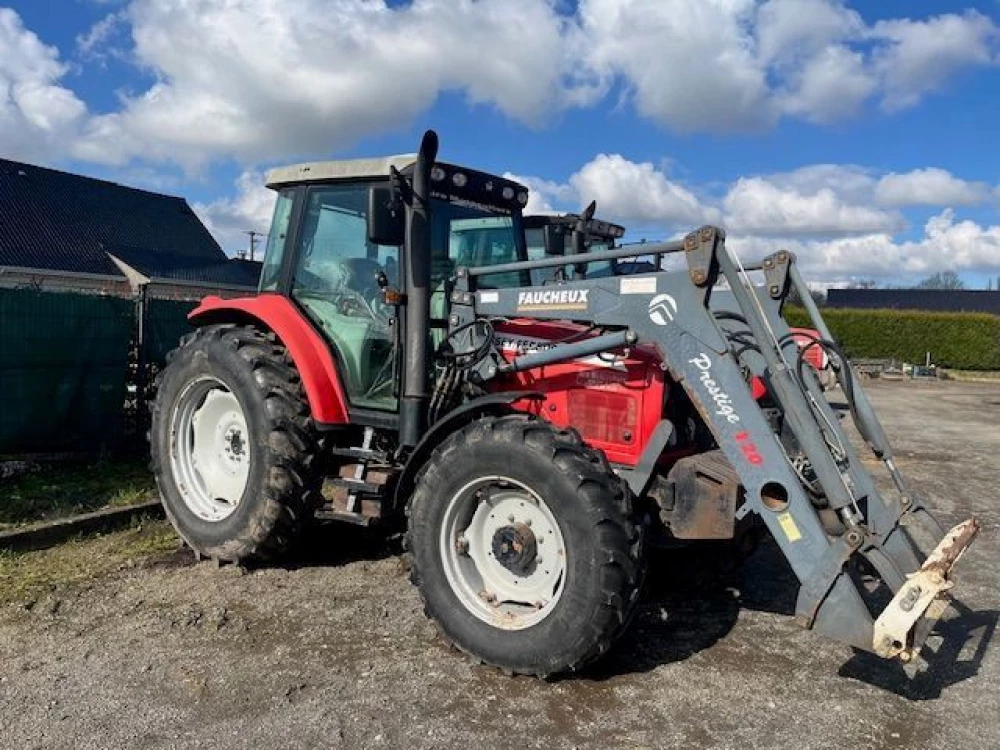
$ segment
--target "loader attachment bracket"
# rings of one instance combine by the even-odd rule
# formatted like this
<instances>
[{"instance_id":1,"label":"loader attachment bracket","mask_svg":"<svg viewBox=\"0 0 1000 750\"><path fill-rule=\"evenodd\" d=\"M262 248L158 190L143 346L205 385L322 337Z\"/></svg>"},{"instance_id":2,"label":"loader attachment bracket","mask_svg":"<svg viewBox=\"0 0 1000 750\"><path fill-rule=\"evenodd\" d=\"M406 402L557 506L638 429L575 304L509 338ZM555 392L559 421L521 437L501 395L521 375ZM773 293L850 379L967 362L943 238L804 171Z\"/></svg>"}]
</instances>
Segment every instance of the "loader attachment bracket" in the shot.
<instances>
[{"instance_id":1,"label":"loader attachment bracket","mask_svg":"<svg viewBox=\"0 0 1000 750\"><path fill-rule=\"evenodd\" d=\"M885 658L897 657L908 662L923 644L912 642L911 634L921 617L939 618L949 602L943 594L954 585L949 576L954 565L971 543L981 527L976 518L970 518L951 529L927 558L919 570L911 575L875 621L873 633L873 652Z\"/></svg>"},{"instance_id":2,"label":"loader attachment bracket","mask_svg":"<svg viewBox=\"0 0 1000 750\"><path fill-rule=\"evenodd\" d=\"M718 277L717 244L724 241L725 235L723 230L709 226L704 226L698 230L690 233L684 238L684 249L692 282L698 287L712 287Z\"/></svg>"},{"instance_id":3,"label":"loader attachment bracket","mask_svg":"<svg viewBox=\"0 0 1000 750\"><path fill-rule=\"evenodd\" d=\"M786 251L780 251L762 259L762 265L767 291L771 298L777 300L783 299L789 289L790 277L790 264L794 259L794 255Z\"/></svg>"},{"instance_id":4,"label":"loader attachment bracket","mask_svg":"<svg viewBox=\"0 0 1000 750\"><path fill-rule=\"evenodd\" d=\"M844 569L844 565L862 542L862 535L857 530L853 530L835 540L826 550L807 579L802 582L796 605L796 623L805 628L812 627L819 609Z\"/></svg>"}]
</instances>

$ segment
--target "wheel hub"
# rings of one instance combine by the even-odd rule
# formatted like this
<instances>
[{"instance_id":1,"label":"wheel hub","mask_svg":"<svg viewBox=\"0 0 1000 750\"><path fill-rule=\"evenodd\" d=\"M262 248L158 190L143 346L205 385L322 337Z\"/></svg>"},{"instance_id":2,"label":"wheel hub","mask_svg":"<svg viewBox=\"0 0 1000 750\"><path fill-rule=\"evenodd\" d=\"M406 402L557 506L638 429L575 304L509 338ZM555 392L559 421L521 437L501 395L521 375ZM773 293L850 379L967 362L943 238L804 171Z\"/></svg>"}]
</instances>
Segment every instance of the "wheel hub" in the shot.
<instances>
[{"instance_id":1,"label":"wheel hub","mask_svg":"<svg viewBox=\"0 0 1000 750\"><path fill-rule=\"evenodd\" d=\"M237 462L245 455L246 449L246 442L242 430L238 427L232 426L225 432L224 445L224 452L229 460Z\"/></svg>"},{"instance_id":2,"label":"wheel hub","mask_svg":"<svg viewBox=\"0 0 1000 750\"><path fill-rule=\"evenodd\" d=\"M518 523L499 528L494 534L492 542L492 551L495 558L506 569L516 574L522 575L528 572L535 559L537 550L537 543L534 535L529 526L523 523Z\"/></svg>"},{"instance_id":3,"label":"wheel hub","mask_svg":"<svg viewBox=\"0 0 1000 750\"><path fill-rule=\"evenodd\" d=\"M440 548L448 579L463 605L477 617L505 630L519 630L538 623L552 612L562 595L566 577L566 548L559 525L545 501L529 487L507 477L484 477L460 489L449 501L440 539Z\"/></svg>"}]
</instances>

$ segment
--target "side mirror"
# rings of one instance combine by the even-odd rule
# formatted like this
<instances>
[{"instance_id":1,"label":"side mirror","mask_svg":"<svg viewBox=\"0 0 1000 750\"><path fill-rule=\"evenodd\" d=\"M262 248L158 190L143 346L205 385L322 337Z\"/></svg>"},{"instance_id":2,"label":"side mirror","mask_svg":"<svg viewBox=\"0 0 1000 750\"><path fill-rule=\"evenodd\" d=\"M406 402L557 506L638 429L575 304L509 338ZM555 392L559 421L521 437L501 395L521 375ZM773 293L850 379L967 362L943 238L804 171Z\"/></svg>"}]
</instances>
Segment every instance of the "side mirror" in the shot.
<instances>
[{"instance_id":1,"label":"side mirror","mask_svg":"<svg viewBox=\"0 0 1000 750\"><path fill-rule=\"evenodd\" d=\"M555 224L546 224L543 229L543 235L544 251L546 255L565 255L565 227Z\"/></svg>"},{"instance_id":2,"label":"side mirror","mask_svg":"<svg viewBox=\"0 0 1000 750\"><path fill-rule=\"evenodd\" d=\"M405 235L405 214L404 207L396 192L390 187L371 187L368 194L367 230L369 242L380 245L389 246L399 246L404 243Z\"/></svg>"}]
</instances>

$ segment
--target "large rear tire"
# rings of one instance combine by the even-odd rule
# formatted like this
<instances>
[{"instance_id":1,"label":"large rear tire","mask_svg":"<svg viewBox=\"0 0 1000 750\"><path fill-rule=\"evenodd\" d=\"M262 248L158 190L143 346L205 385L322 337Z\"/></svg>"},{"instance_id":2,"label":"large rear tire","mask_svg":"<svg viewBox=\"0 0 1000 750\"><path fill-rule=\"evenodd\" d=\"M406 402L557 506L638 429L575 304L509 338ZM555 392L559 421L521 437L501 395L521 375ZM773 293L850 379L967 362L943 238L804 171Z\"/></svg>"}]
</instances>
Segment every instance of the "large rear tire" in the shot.
<instances>
[{"instance_id":1,"label":"large rear tire","mask_svg":"<svg viewBox=\"0 0 1000 750\"><path fill-rule=\"evenodd\" d=\"M601 454L585 446L575 432L563 430L527 415L480 418L447 438L436 450L422 471L408 507L407 548L411 557L411 578L421 591L427 615L434 620L447 640L470 655L510 673L546 676L579 669L606 652L628 623L638 600L644 571L643 530L632 510L632 495Z\"/></svg>"},{"instance_id":2,"label":"large rear tire","mask_svg":"<svg viewBox=\"0 0 1000 750\"><path fill-rule=\"evenodd\" d=\"M158 379L150 433L153 469L166 514L178 533L198 554L226 561L273 558L285 550L312 509L319 482L315 468L317 441L299 378L285 349L274 336L251 327L211 324L185 337Z\"/></svg>"}]
</instances>

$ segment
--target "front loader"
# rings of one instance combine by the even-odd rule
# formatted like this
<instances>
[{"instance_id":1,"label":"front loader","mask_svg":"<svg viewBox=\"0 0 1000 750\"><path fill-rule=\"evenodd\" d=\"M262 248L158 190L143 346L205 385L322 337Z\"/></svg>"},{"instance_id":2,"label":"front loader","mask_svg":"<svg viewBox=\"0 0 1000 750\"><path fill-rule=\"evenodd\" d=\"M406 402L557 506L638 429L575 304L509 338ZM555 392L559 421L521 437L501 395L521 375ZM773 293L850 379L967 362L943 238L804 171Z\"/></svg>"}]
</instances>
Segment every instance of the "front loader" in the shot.
<instances>
[{"instance_id":1,"label":"front loader","mask_svg":"<svg viewBox=\"0 0 1000 750\"><path fill-rule=\"evenodd\" d=\"M979 529L972 518L945 533L899 474L882 427L810 297L790 253L778 253L746 267L726 246L723 231L707 226L678 241L644 246L643 254L683 254L688 269L610 276L566 273L567 257L528 258L523 215L528 191L513 181L437 161L437 137L427 133L418 155L304 165L277 170L268 177L278 199L258 297L240 300L207 299L191 316L197 328L173 355L159 382L151 434L154 467L166 512L182 537L200 554L224 560L268 559L288 548L302 524L314 516L365 525L404 519L412 578L445 638L472 656L510 672L547 675L579 669L606 652L628 623L641 591L649 530L681 540L733 539L753 521L770 531L801 584L795 617L799 624L883 657L910 660L947 604L951 568ZM895 494L880 494L805 358L810 346L829 352L856 427L895 482ZM793 288L805 303L817 333L801 348L780 313ZM589 252L573 266L630 258L634 247ZM563 269L559 278L533 282L533 272Z\"/></svg>"}]
</instances>

